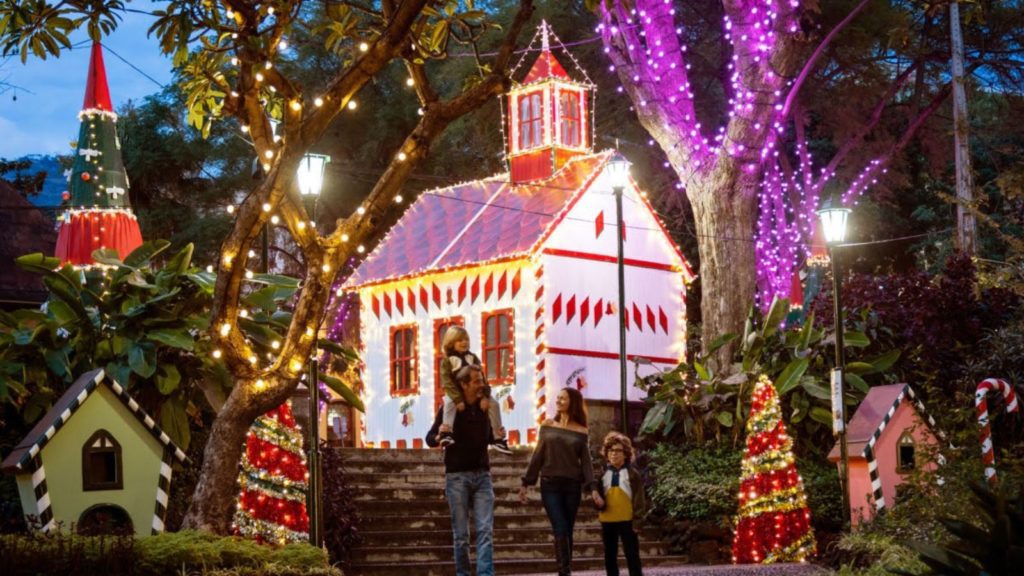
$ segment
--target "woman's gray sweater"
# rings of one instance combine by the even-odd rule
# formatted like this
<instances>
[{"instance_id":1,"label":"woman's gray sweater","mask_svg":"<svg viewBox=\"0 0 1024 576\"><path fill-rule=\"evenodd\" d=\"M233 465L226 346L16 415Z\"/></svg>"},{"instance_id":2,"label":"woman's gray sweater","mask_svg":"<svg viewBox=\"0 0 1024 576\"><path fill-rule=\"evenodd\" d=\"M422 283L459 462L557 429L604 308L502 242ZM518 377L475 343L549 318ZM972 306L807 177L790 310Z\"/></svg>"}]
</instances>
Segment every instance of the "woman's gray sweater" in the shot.
<instances>
[{"instance_id":1,"label":"woman's gray sweater","mask_svg":"<svg viewBox=\"0 0 1024 576\"><path fill-rule=\"evenodd\" d=\"M566 478L581 482L583 489L591 489L594 483L594 479L587 434L550 425L543 425L540 430L537 444L526 472L522 479L522 486L530 486L536 484L538 477Z\"/></svg>"}]
</instances>

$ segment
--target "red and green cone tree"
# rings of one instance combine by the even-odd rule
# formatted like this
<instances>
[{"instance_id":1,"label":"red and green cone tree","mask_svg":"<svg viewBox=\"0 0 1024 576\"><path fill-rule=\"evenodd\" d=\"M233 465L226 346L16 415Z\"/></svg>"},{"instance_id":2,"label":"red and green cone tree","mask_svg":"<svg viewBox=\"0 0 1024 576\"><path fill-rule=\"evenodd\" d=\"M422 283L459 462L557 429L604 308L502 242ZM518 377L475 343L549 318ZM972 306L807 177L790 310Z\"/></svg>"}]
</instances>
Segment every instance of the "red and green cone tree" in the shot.
<instances>
[{"instance_id":1,"label":"red and green cone tree","mask_svg":"<svg viewBox=\"0 0 1024 576\"><path fill-rule=\"evenodd\" d=\"M79 113L80 129L69 179L69 188L64 194L64 202L69 209L62 215L55 255L65 263L87 266L94 264L92 253L98 249L115 250L121 260L143 243L139 225L131 210L128 197L128 181L123 162L117 132L117 116L113 110L104 65L101 45L97 42L93 44L82 111Z\"/></svg>"},{"instance_id":2,"label":"red and green cone tree","mask_svg":"<svg viewBox=\"0 0 1024 576\"><path fill-rule=\"evenodd\" d=\"M241 464L240 493L233 523L235 533L254 538L259 541L280 544L308 541L309 520L306 509L308 470L302 444L302 435L293 417L289 401L255 420L248 434Z\"/></svg>"},{"instance_id":3,"label":"red and green cone tree","mask_svg":"<svg viewBox=\"0 0 1024 576\"><path fill-rule=\"evenodd\" d=\"M746 451L743 460L739 496L739 509L733 546L733 563L803 562L815 549L815 540L810 524L810 516L802 479L797 471L792 450L793 441L786 431L774 385L763 374L755 385L747 428Z\"/></svg>"}]
</instances>

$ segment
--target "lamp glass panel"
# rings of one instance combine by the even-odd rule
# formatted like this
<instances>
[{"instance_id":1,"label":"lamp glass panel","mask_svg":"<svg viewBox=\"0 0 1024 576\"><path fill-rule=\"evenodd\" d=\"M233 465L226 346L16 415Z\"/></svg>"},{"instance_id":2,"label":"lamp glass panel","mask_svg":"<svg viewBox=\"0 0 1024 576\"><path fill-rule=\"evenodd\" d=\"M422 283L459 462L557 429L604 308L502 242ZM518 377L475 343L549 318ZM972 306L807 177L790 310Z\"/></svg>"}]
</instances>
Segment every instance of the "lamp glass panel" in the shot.
<instances>
[{"instance_id":1,"label":"lamp glass panel","mask_svg":"<svg viewBox=\"0 0 1024 576\"><path fill-rule=\"evenodd\" d=\"M826 242L830 243L843 242L845 239L848 217L850 210L846 208L827 208L818 212Z\"/></svg>"},{"instance_id":2,"label":"lamp glass panel","mask_svg":"<svg viewBox=\"0 0 1024 576\"><path fill-rule=\"evenodd\" d=\"M304 156L297 171L298 186L302 195L318 196L322 190L324 169L329 157L321 155L310 154Z\"/></svg>"}]
</instances>

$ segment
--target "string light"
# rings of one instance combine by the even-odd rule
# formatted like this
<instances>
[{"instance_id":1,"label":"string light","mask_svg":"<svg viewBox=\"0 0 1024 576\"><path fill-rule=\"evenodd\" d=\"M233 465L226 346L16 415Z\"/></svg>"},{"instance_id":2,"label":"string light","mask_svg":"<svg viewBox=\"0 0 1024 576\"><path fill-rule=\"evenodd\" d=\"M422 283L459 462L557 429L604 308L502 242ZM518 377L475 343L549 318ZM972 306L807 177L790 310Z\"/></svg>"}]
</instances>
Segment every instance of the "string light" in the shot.
<instances>
[{"instance_id":1,"label":"string light","mask_svg":"<svg viewBox=\"0 0 1024 576\"><path fill-rule=\"evenodd\" d=\"M225 322L221 325L220 330L220 334L222 337L226 337L230 334L232 327L230 323Z\"/></svg>"},{"instance_id":2,"label":"string light","mask_svg":"<svg viewBox=\"0 0 1024 576\"><path fill-rule=\"evenodd\" d=\"M324 104L324 100L320 97L318 97L314 99L314 104L316 107L320 107Z\"/></svg>"},{"instance_id":3,"label":"string light","mask_svg":"<svg viewBox=\"0 0 1024 576\"><path fill-rule=\"evenodd\" d=\"M358 105L356 101L354 100L350 100L347 104L348 109L350 110L354 110L356 109Z\"/></svg>"},{"instance_id":4,"label":"string light","mask_svg":"<svg viewBox=\"0 0 1024 576\"><path fill-rule=\"evenodd\" d=\"M360 42L359 47L358 45L360 52L364 52L368 51L369 47L369 45L365 42Z\"/></svg>"}]
</instances>

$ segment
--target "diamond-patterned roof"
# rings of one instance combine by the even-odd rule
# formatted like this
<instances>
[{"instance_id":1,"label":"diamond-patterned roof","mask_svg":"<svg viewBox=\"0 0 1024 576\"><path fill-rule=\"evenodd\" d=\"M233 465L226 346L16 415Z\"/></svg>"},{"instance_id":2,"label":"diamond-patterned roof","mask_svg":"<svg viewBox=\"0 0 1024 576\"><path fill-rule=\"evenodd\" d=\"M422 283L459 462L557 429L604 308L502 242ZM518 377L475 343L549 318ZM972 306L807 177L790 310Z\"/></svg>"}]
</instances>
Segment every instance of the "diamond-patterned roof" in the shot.
<instances>
[{"instance_id":1,"label":"diamond-patterned roof","mask_svg":"<svg viewBox=\"0 0 1024 576\"><path fill-rule=\"evenodd\" d=\"M574 157L549 179L516 185L510 184L507 173L451 187L423 192L416 201L346 283L348 287L358 286L439 269L443 269L528 254L570 200L598 174L611 153L601 153Z\"/></svg>"}]
</instances>

